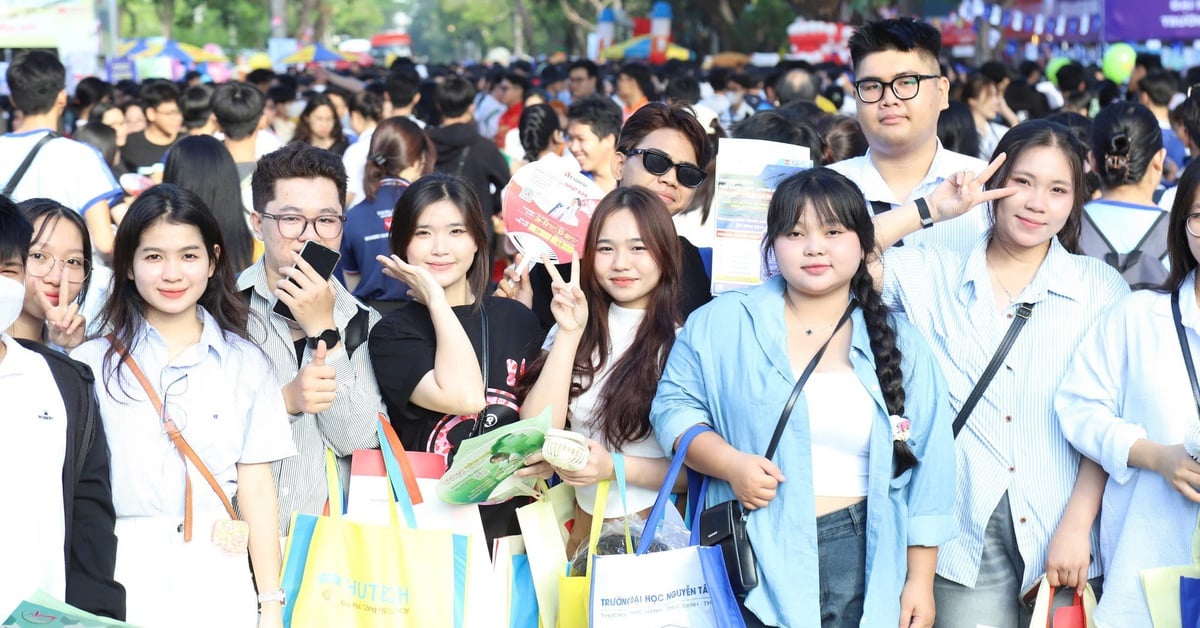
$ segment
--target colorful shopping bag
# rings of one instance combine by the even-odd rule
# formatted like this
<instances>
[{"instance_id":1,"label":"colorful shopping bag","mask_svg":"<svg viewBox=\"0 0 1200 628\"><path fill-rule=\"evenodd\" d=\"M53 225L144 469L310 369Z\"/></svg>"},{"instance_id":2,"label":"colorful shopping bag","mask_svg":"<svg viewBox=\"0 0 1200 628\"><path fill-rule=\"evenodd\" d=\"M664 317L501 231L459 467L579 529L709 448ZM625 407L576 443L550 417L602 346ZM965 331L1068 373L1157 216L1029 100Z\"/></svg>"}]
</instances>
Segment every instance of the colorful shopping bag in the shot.
<instances>
[{"instance_id":1,"label":"colorful shopping bag","mask_svg":"<svg viewBox=\"0 0 1200 628\"><path fill-rule=\"evenodd\" d=\"M584 576L570 576L569 564L560 575L558 600L558 628L589 628L588 610L591 587L591 576L603 525L611 482L606 480L597 484L597 490L593 504L591 528L589 532L587 565ZM626 497L624 467L623 457L619 454L613 454L614 473L623 505ZM632 554L634 549L627 524L625 530L625 538L626 552Z\"/></svg>"},{"instance_id":2,"label":"colorful shopping bag","mask_svg":"<svg viewBox=\"0 0 1200 628\"><path fill-rule=\"evenodd\" d=\"M1195 628L1195 622L1189 625L1183 623L1183 612L1184 602L1189 601L1180 594L1186 580L1200 578L1200 521L1192 536L1192 565L1165 567L1141 570L1140 575L1143 589L1152 620L1154 628L1176 628L1180 626L1187 628ZM1192 585L1188 584L1188 589L1192 590Z\"/></svg>"},{"instance_id":3,"label":"colorful shopping bag","mask_svg":"<svg viewBox=\"0 0 1200 628\"><path fill-rule=\"evenodd\" d=\"M690 470L689 512L692 516L690 547L654 552L649 551L668 507L673 507L671 494L691 441L698 434L710 428L696 425L680 438L675 455L644 528L635 554L592 556L589 612L590 628L624 628L631 625L686 626L693 628L732 628L745 626L739 606L731 588L721 548L700 546L698 531L698 514L703 508L702 499L709 483Z\"/></svg>"},{"instance_id":4,"label":"colorful shopping bag","mask_svg":"<svg viewBox=\"0 0 1200 628\"><path fill-rule=\"evenodd\" d=\"M405 452L389 423L381 422L379 426L381 444L387 443L393 452L400 451L404 456L397 456L402 474L407 478L410 472L416 477L414 483L406 483L406 488L415 486L419 494L414 496L412 509L417 528L429 530L447 530L466 537L468 558L466 578L470 591L464 611L462 628L491 628L504 602L494 579L484 531L477 504L463 505L449 504L436 497L436 483L446 469L445 457L440 454L424 452ZM346 513L346 520L386 525L398 508L403 515L404 504L396 502L393 497L382 450L356 450L352 455L351 478ZM418 503L419 495L429 496Z\"/></svg>"},{"instance_id":5,"label":"colorful shopping bag","mask_svg":"<svg viewBox=\"0 0 1200 628\"><path fill-rule=\"evenodd\" d=\"M290 602L284 607L284 625L293 628L341 627L348 628L415 628L429 626L462 626L466 590L467 538L447 531L415 529L411 500L399 464L389 446L383 449L390 482L405 515L405 528L394 513L388 526L347 521L342 516L341 489L334 456L327 450L327 478L331 503L329 517L294 513L291 534L285 554L282 584Z\"/></svg>"},{"instance_id":6,"label":"colorful shopping bag","mask_svg":"<svg viewBox=\"0 0 1200 628\"><path fill-rule=\"evenodd\" d=\"M539 628L538 606L534 586L523 539L520 535L497 537L493 542L492 563L494 582L500 584L497 588L504 601L501 611L491 618L490 626L505 625L509 628ZM508 617L508 624L497 623L497 617Z\"/></svg>"},{"instance_id":7,"label":"colorful shopping bag","mask_svg":"<svg viewBox=\"0 0 1200 628\"><path fill-rule=\"evenodd\" d=\"M1035 585L1037 592L1029 628L1095 628L1094 614L1097 602L1094 592L1090 584L1086 586L1083 594L1074 591L1072 604L1054 608L1055 588L1047 584L1043 575Z\"/></svg>"},{"instance_id":8,"label":"colorful shopping bag","mask_svg":"<svg viewBox=\"0 0 1200 628\"><path fill-rule=\"evenodd\" d=\"M541 622L543 626L552 627L558 625L558 595L559 581L567 561L566 546L570 525L575 515L575 493L572 486L562 483L547 489L542 482L539 498L533 503L517 509L517 515L535 588Z\"/></svg>"}]
</instances>

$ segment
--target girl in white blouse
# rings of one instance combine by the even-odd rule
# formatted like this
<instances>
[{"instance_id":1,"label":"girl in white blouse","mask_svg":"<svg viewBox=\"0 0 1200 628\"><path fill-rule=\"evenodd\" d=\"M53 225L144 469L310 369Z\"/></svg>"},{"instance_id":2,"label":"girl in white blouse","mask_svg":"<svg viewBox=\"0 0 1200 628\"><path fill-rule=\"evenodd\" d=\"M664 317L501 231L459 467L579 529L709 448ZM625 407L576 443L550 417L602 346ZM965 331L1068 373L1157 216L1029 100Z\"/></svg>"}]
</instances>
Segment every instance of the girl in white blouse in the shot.
<instances>
[{"instance_id":1,"label":"girl in white blouse","mask_svg":"<svg viewBox=\"0 0 1200 628\"><path fill-rule=\"evenodd\" d=\"M1105 575L1104 592L1096 612L1097 626L1149 626L1151 622L1138 573L1145 568L1191 564L1191 543L1200 510L1200 465L1184 446L1188 442L1194 455L1200 429L1200 413L1184 360L1200 364L1200 292L1195 278L1200 252L1200 162L1193 162L1183 173L1169 219L1170 274L1158 290L1131 293L1106 313L1084 338L1059 389L1055 404L1062 431L1076 449L1102 465L1109 475L1102 497L1100 553ZM1189 347L1185 356L1175 329L1172 301L1177 295L1180 321Z\"/></svg>"},{"instance_id":2,"label":"girl in white blouse","mask_svg":"<svg viewBox=\"0 0 1200 628\"><path fill-rule=\"evenodd\" d=\"M116 236L113 255L114 284L103 312L102 326L110 335L83 344L70 355L89 365L97 375L98 400L112 458L111 471L118 546L115 576L127 591L127 622L145 626L281 626L280 556L276 495L269 463L295 454L286 412L267 357L246 339L247 305L234 291L235 282L215 218L194 193L172 185L160 185L143 192L130 208ZM171 436L176 428L221 489L220 496ZM241 524L232 521L224 502L234 499L249 536L238 539Z\"/></svg>"},{"instance_id":3,"label":"girl in white blouse","mask_svg":"<svg viewBox=\"0 0 1200 628\"><path fill-rule=\"evenodd\" d=\"M653 435L648 414L664 365L682 319L679 307L681 277L680 244L665 204L651 191L636 186L617 188L601 201L592 217L581 262L573 264L570 282L565 282L552 265L546 265L554 279L551 309L556 322L543 348L547 351L524 374L521 385L528 389L520 410L523 417L537 416L548 407L552 410L553 426L561 429L569 421L571 430L587 438L590 453L586 466L578 470L554 469L564 481L576 487L577 517L568 546L569 556L587 537L597 481L614 478L611 452L624 454L628 486L628 513L649 512L670 462ZM604 517L613 518L627 514L619 499L610 499ZM525 476L545 470L544 463L518 472Z\"/></svg>"}]
</instances>

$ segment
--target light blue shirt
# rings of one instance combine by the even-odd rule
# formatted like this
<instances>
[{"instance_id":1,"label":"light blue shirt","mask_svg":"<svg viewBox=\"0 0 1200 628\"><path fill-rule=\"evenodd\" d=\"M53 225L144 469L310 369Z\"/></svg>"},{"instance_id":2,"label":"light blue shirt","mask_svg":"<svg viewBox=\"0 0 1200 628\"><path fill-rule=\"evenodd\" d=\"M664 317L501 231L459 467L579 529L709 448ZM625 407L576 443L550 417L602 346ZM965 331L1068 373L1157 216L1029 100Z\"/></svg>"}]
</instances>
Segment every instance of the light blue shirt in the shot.
<instances>
[{"instance_id":1,"label":"light blue shirt","mask_svg":"<svg viewBox=\"0 0 1200 628\"><path fill-rule=\"evenodd\" d=\"M884 256L884 301L892 308L902 310L922 334L939 361L949 386L950 402L957 414L1006 334L1019 302L1035 303L1034 311L956 440L958 481L955 509L959 536L939 551L938 575L973 588L979 574L988 520L1007 491L1017 542L1025 566L1021 590L1029 588L1044 571L1048 544L1061 519L1077 477L1080 458L1061 433L1053 406L1054 395L1068 364L1090 322L1129 289L1120 274L1100 260L1068 253L1055 237L1034 279L998 315L985 255L987 239L983 237L969 254L907 246L889 249ZM1092 561L1089 577L1100 575L1099 565ZM1098 541L1093 529L1092 548L1095 556Z\"/></svg>"},{"instance_id":2,"label":"light blue shirt","mask_svg":"<svg viewBox=\"0 0 1200 628\"><path fill-rule=\"evenodd\" d=\"M893 480L892 434L861 309L854 312L850 359L854 371L876 404L869 445L870 473L867 498L866 577L863 626L890 626L898 622L900 593L906 577L908 546L938 546L954 536L953 491L955 475L947 389L932 355L913 326L893 317L902 356L907 417L912 421L911 446L920 463ZM728 292L690 316L672 350L652 406L651 421L664 451L673 451L675 440L693 424L706 423L740 451L763 455L795 382L787 353L782 276L745 291ZM760 584L746 596L746 606L769 626L814 626L820 623L820 605L817 538L807 401L801 393L774 460L786 477L770 505L755 511L748 519L749 534L758 561ZM735 498L728 483L714 480L705 502L710 506Z\"/></svg>"},{"instance_id":3,"label":"light blue shirt","mask_svg":"<svg viewBox=\"0 0 1200 628\"><path fill-rule=\"evenodd\" d=\"M296 455L284 403L266 355L249 341L222 332L212 315L197 305L198 316L204 325L199 342L169 360L165 339L150 325L142 320L131 354L182 433L231 501L237 492L237 464L269 463ZM111 455L112 494L116 517L152 516L183 517L185 501L185 467L161 424L158 413L131 371L114 355L110 364L104 364L110 341L99 337L77 347L70 356L90 366L96 375L97 396ZM187 464L197 517L226 517L221 500L192 464ZM165 392L164 388L185 374L186 380Z\"/></svg>"},{"instance_id":4,"label":"light blue shirt","mask_svg":"<svg viewBox=\"0 0 1200 628\"><path fill-rule=\"evenodd\" d=\"M1083 339L1062 382L1055 404L1062 431L1074 447L1103 466L1109 475L1102 502L1100 552L1105 574L1104 592L1095 614L1098 627L1150 626L1151 622L1139 578L1141 569L1192 564L1191 537L1196 528L1200 506L1187 500L1157 473L1128 466L1129 450L1139 438L1165 445L1177 445L1200 424L1182 354L1173 325L1169 294L1140 290L1122 299L1100 318ZM1195 365L1200 363L1200 314L1194 296L1195 270L1181 286L1181 316Z\"/></svg>"}]
</instances>

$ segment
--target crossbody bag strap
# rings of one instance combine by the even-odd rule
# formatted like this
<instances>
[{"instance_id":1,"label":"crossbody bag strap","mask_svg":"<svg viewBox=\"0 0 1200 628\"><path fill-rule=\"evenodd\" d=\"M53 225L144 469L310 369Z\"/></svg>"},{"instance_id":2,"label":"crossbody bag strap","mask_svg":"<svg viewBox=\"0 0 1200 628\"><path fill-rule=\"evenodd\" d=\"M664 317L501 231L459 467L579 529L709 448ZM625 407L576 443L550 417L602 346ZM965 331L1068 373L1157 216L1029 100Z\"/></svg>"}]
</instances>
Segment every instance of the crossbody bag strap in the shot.
<instances>
[{"instance_id":1,"label":"crossbody bag strap","mask_svg":"<svg viewBox=\"0 0 1200 628\"><path fill-rule=\"evenodd\" d=\"M191 461L220 499L231 519L238 519L231 502L207 467L183 437L173 420L165 415L162 402L146 376L124 346L111 334L105 336L120 355L124 363L146 392L150 401L160 416L164 417L164 426L171 441L185 464L185 507L184 538L185 542L190 542L193 516L193 507L190 477L186 472L186 461Z\"/></svg>"},{"instance_id":2,"label":"crossbody bag strap","mask_svg":"<svg viewBox=\"0 0 1200 628\"><path fill-rule=\"evenodd\" d=\"M31 149L0 193L3 197L10 197L17 186L30 167L39 151L50 141L58 137L58 134L52 131L48 131Z\"/></svg>"},{"instance_id":3,"label":"crossbody bag strap","mask_svg":"<svg viewBox=\"0 0 1200 628\"><path fill-rule=\"evenodd\" d=\"M485 412L487 406L487 393L489 382L489 328L485 302L480 302L481 334L481 369L485 399L485 405L476 416L476 423L468 437L474 437L484 433Z\"/></svg>"},{"instance_id":4,"label":"crossbody bag strap","mask_svg":"<svg viewBox=\"0 0 1200 628\"><path fill-rule=\"evenodd\" d=\"M807 380L818 364L831 341L837 334L840 329L849 319L856 306L855 302L851 301L831 335L815 354L798 379L784 408L776 427L765 456L768 460L772 459L777 449L785 427L788 422L796 401Z\"/></svg>"},{"instance_id":5,"label":"crossbody bag strap","mask_svg":"<svg viewBox=\"0 0 1200 628\"><path fill-rule=\"evenodd\" d=\"M1194 400L1197 406L1198 413L1200 413L1200 385L1197 380L1196 369L1191 356L1190 347L1182 321L1181 312L1179 303L1180 297L1178 289L1172 294L1171 303L1174 325L1192 390Z\"/></svg>"},{"instance_id":6,"label":"crossbody bag strap","mask_svg":"<svg viewBox=\"0 0 1200 628\"><path fill-rule=\"evenodd\" d=\"M953 423L953 436L957 436L965 426L971 414L988 386L998 371L1005 357L1012 347L1021 330L1030 317L1035 304L1026 302L1019 306L1015 317L992 359L976 383L969 396L957 415Z\"/></svg>"}]
</instances>

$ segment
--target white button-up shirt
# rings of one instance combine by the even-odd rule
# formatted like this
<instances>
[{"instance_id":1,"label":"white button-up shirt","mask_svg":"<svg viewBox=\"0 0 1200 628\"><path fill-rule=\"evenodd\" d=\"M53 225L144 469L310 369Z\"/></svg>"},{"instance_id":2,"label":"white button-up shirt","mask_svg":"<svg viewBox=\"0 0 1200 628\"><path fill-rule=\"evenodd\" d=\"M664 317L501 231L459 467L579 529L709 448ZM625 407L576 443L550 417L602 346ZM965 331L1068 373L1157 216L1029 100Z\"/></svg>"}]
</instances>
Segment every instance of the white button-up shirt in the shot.
<instances>
[{"instance_id":1,"label":"white button-up shirt","mask_svg":"<svg viewBox=\"0 0 1200 628\"><path fill-rule=\"evenodd\" d=\"M165 340L144 321L130 352L190 445L231 500L237 489L237 464L268 463L295 455L286 409L270 363L262 350L245 340L222 333L214 318L202 307L196 307L204 326L200 341L169 361ZM159 415L141 385L117 355L108 366L103 363L110 342L100 337L73 350L72 357L89 365L97 376L97 394L111 454L113 504L118 517L149 516L180 517L184 516L185 494L184 464L161 424ZM200 473L189 463L196 517L222 518L227 516L221 502ZM164 397L164 388L185 374L186 381L171 388Z\"/></svg>"},{"instance_id":2,"label":"white button-up shirt","mask_svg":"<svg viewBox=\"0 0 1200 628\"><path fill-rule=\"evenodd\" d=\"M1044 570L1048 544L1061 519L1078 474L1079 455L1064 438L1053 409L1054 395L1071 358L1091 321L1129 289L1117 271L1097 259L1069 254L1055 237L1047 256L1031 282L1002 315L998 315L985 258L986 237L967 254L908 246L888 250L884 256L884 302L901 311L919 328L938 360L949 385L951 407L959 411L1007 332L1020 301L1036 304L1031 316L956 441L958 478L955 512L960 535L939 549L937 574L972 588L978 576L988 520L1004 494L1008 493L1016 537L1025 566L1022 589L1028 588ZM1093 562L1089 576L1099 575L1099 566Z\"/></svg>"},{"instance_id":3,"label":"white button-up shirt","mask_svg":"<svg viewBox=\"0 0 1200 628\"><path fill-rule=\"evenodd\" d=\"M870 149L865 155L830 164L829 167L855 182L862 191L871 211L875 212L873 203L881 202L889 204L893 209L930 194L948 177L957 172L968 170L977 174L988 165L976 157L961 154L944 148L939 141L933 160L925 177L913 190L908 198L897 198L874 165ZM940 247L964 253L969 252L990 227L990 220L986 204L980 204L970 209L966 214L953 220L940 222L931 227L906 236L903 241L906 246Z\"/></svg>"},{"instance_id":4,"label":"white button-up shirt","mask_svg":"<svg viewBox=\"0 0 1200 628\"><path fill-rule=\"evenodd\" d=\"M1200 420L1172 319L1170 295L1151 291L1139 291L1127 296L1101 317L1083 339L1058 392L1055 405L1061 429L1074 447L1103 466L1110 475L1104 493L1101 520L1100 554L1106 575L1103 596L1095 613L1098 627L1149 626L1151 622L1140 582L1139 571L1148 568L1192 564L1191 539L1200 513L1200 506L1187 500L1154 471L1129 467L1129 450L1139 438L1168 446L1183 443L1186 434L1197 427ZM1181 285L1181 317L1190 347L1192 363L1200 365L1200 312L1194 299L1195 271Z\"/></svg>"}]
</instances>

